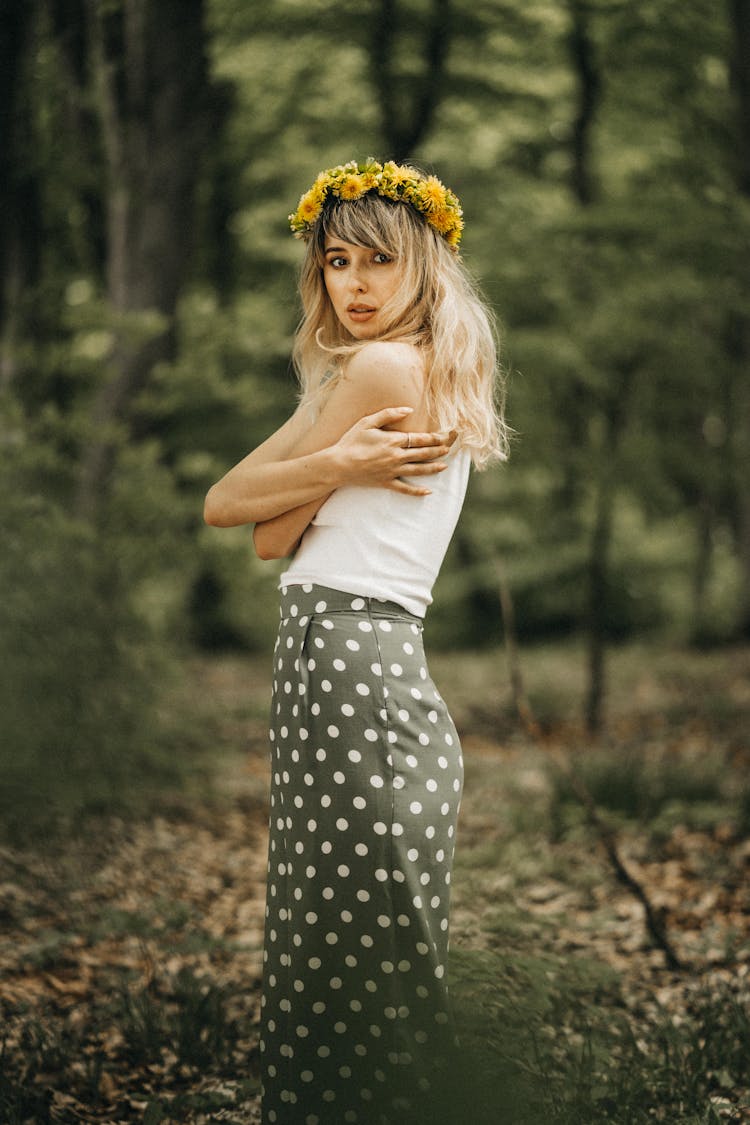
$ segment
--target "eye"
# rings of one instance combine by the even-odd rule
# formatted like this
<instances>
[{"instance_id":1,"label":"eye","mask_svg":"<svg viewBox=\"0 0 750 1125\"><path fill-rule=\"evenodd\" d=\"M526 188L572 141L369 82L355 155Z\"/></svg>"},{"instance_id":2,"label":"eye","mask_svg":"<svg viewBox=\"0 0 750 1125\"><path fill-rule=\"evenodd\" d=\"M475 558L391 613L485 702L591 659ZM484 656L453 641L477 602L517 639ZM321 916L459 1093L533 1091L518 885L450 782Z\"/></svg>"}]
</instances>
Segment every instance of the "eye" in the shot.
<instances>
[{"instance_id":1,"label":"eye","mask_svg":"<svg viewBox=\"0 0 750 1125\"><path fill-rule=\"evenodd\" d=\"M340 269L347 264L347 259L339 254L328 259L328 264L336 269Z\"/></svg>"},{"instance_id":2,"label":"eye","mask_svg":"<svg viewBox=\"0 0 750 1125\"><path fill-rule=\"evenodd\" d=\"M386 264L392 262L393 260L389 255L384 252L377 252L374 256L374 261L379 264Z\"/></svg>"}]
</instances>

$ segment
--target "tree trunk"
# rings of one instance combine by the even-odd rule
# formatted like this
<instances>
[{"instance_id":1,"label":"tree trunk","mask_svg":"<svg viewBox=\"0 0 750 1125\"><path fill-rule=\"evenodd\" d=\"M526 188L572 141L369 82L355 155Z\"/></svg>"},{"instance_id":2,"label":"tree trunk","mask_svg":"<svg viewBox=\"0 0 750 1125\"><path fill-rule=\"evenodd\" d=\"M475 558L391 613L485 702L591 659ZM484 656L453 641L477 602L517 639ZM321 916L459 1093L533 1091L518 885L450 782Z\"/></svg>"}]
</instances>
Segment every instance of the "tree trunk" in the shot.
<instances>
[{"instance_id":1,"label":"tree trunk","mask_svg":"<svg viewBox=\"0 0 750 1125\"><path fill-rule=\"evenodd\" d=\"M398 0L379 0L374 19L370 50L371 67L381 113L381 127L389 153L397 161L407 160L424 138L432 124L444 89L445 66L451 37L451 0L432 0L422 45L422 65L411 96L395 72L395 54L399 23Z\"/></svg>"},{"instance_id":2,"label":"tree trunk","mask_svg":"<svg viewBox=\"0 0 750 1125\"><path fill-rule=\"evenodd\" d=\"M731 349L736 371L734 393L733 441L737 503L737 546L742 578L738 625L741 637L750 638L750 471L750 376L748 369L750 362L750 315L745 312L734 317L731 327ZM735 152L737 185L741 195L750 200L750 0L728 0L730 29L732 34L731 76L735 100L736 141ZM747 262L743 261L740 266L743 276L747 277Z\"/></svg>"},{"instance_id":3,"label":"tree trunk","mask_svg":"<svg viewBox=\"0 0 750 1125\"><path fill-rule=\"evenodd\" d=\"M24 94L26 70L38 12L34 0L6 0L0 20L0 389L9 384L17 373L17 343L23 332L23 321L30 294L38 276L42 231L40 195L38 181L30 162L24 158L24 150L28 150L28 137L32 135L30 101Z\"/></svg>"},{"instance_id":4,"label":"tree trunk","mask_svg":"<svg viewBox=\"0 0 750 1125\"><path fill-rule=\"evenodd\" d=\"M586 0L568 0L571 23L568 41L569 50L577 80L577 104L572 131L572 154L571 185L574 196L581 205L585 206L593 201L596 193L590 155L591 149L591 130L601 97L601 80L589 27L590 13Z\"/></svg>"},{"instance_id":5,"label":"tree trunk","mask_svg":"<svg viewBox=\"0 0 750 1125\"><path fill-rule=\"evenodd\" d=\"M156 362L172 356L174 311L188 264L198 162L205 135L206 71L202 0L124 0L106 5L89 0L87 12L98 109L107 170L107 291L115 323L115 342L106 379L94 400L92 437L83 452L76 507L80 515L93 520L111 483L116 447L115 428L128 422L134 400L143 389Z\"/></svg>"},{"instance_id":6,"label":"tree trunk","mask_svg":"<svg viewBox=\"0 0 750 1125\"><path fill-rule=\"evenodd\" d=\"M709 638L711 631L708 615L708 590L712 567L713 547L714 505L707 495L703 495L695 510L695 526L696 546L692 586L692 618L691 639L694 644L699 645L703 643Z\"/></svg>"}]
</instances>

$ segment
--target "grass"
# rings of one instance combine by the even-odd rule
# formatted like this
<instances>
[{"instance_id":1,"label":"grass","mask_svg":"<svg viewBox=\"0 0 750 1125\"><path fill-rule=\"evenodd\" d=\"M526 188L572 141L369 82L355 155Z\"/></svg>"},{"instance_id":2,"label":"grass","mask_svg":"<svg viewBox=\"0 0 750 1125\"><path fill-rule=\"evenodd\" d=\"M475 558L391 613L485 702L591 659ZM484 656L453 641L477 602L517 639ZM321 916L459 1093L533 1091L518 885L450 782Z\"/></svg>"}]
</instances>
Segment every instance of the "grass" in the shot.
<instances>
[{"instance_id":1,"label":"grass","mask_svg":"<svg viewBox=\"0 0 750 1125\"><path fill-rule=\"evenodd\" d=\"M431 663L461 732L467 769L453 882L451 986L463 1050L446 1076L441 1125L647 1125L713 1125L750 1120L750 903L746 892L750 797L746 743L750 650L677 653L632 646L612 653L607 736L587 748L578 719L582 683L579 650L567 644L523 653L528 692L545 722L547 740L571 756L609 823L616 827L624 856L646 885L691 969L671 974L648 942L639 909L613 878L570 788L552 767L543 745L530 745L511 720L501 653L438 655ZM183 691L173 695L190 725L189 699L200 698L198 731L210 732L214 782L208 792L188 783L159 820L101 813L54 853L13 852L18 898L7 900L8 943L0 945L0 967L12 967L11 980L29 981L28 993L0 1003L0 1121L5 1125L87 1122L257 1122L258 945L264 873L266 660L232 658L190 662Z\"/></svg>"}]
</instances>

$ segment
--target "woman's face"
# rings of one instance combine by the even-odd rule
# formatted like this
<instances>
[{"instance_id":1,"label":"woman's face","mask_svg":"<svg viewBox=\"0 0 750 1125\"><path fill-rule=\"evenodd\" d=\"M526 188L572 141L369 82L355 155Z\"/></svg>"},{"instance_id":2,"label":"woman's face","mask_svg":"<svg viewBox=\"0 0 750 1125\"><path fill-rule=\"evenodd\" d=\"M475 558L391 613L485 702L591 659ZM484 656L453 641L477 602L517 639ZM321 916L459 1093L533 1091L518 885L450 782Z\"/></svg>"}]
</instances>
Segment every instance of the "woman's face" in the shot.
<instances>
[{"instance_id":1,"label":"woman's face","mask_svg":"<svg viewBox=\"0 0 750 1125\"><path fill-rule=\"evenodd\" d=\"M375 339L384 329L384 319L381 314L382 308L396 292L401 279L401 272L396 261L384 252L346 242L334 235L327 235L325 245L325 259L323 267L323 276L325 287L337 317L343 326L358 340Z\"/></svg>"}]
</instances>

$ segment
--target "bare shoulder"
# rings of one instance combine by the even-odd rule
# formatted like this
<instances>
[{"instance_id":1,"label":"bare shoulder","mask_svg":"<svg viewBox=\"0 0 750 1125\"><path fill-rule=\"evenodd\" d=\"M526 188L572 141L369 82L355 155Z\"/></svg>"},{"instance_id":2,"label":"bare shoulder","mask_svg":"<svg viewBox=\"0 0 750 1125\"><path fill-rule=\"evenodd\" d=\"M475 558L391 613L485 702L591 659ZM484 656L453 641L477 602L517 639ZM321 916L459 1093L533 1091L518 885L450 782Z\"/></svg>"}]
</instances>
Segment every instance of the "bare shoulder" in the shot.
<instances>
[{"instance_id":1,"label":"bare shoulder","mask_svg":"<svg viewBox=\"0 0 750 1125\"><path fill-rule=\"evenodd\" d=\"M412 344L398 341L376 340L367 343L355 353L347 363L343 376L345 380L358 383L364 380L370 385L386 391L409 391L413 394L421 394L423 390L425 369L423 356L419 349Z\"/></svg>"}]
</instances>

